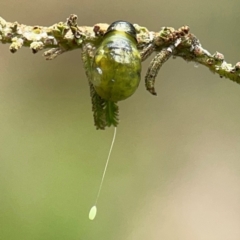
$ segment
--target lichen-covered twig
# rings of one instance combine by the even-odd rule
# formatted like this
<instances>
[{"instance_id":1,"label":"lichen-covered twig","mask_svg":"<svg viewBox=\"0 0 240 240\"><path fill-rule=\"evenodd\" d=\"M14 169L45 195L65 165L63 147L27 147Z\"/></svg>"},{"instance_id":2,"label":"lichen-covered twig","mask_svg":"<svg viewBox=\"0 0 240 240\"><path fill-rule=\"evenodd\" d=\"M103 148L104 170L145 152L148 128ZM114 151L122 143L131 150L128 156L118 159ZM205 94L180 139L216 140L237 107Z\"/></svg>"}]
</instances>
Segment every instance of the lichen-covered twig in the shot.
<instances>
[{"instance_id":1,"label":"lichen-covered twig","mask_svg":"<svg viewBox=\"0 0 240 240\"><path fill-rule=\"evenodd\" d=\"M76 22L77 16L73 14L64 22L60 22L48 27L36 26L29 26L21 24L17 22L8 22L0 17L0 42L10 44L9 50L14 53L22 47L29 47L34 54L41 50L50 49L44 52L45 59L52 59L65 52L68 51L83 47L83 41L86 43L96 44L100 41L108 26L108 24L96 24L92 27L82 26L77 26ZM224 59L223 54L217 52L213 55L211 54L201 46L200 42L193 34L189 33L188 27L183 27L177 30L169 27L164 27L158 32L153 32L144 27L134 24L137 31L138 47L139 51L142 52L142 60L144 60L152 54L152 52L159 52L163 49L166 49L174 43L177 38L181 39L181 43L173 50L172 56L180 57L187 61L192 61L203 65L209 68L212 72L220 75L220 77L225 77L234 81L240 84L240 62L234 65L227 63ZM73 32L75 26L75 34Z\"/></svg>"}]
</instances>

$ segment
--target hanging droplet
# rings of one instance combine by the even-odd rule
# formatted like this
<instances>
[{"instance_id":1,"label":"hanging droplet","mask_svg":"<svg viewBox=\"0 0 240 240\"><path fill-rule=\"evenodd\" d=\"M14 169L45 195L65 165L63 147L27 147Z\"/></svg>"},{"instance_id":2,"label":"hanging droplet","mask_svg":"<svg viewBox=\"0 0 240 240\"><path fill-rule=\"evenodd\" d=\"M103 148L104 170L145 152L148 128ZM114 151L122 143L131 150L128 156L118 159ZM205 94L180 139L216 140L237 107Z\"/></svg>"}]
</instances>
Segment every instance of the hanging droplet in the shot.
<instances>
[{"instance_id":1,"label":"hanging droplet","mask_svg":"<svg viewBox=\"0 0 240 240\"><path fill-rule=\"evenodd\" d=\"M89 214L89 218L90 220L94 220L96 216L97 212L97 208L95 205L90 209Z\"/></svg>"}]
</instances>

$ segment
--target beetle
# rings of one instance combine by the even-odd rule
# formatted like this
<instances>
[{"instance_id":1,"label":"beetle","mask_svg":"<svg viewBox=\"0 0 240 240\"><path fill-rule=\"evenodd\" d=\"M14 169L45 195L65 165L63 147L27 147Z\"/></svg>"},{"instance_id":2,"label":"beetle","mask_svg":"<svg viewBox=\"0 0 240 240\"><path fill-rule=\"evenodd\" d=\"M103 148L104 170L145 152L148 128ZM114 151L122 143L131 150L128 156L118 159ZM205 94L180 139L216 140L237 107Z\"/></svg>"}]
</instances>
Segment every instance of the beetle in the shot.
<instances>
[{"instance_id":1,"label":"beetle","mask_svg":"<svg viewBox=\"0 0 240 240\"><path fill-rule=\"evenodd\" d=\"M131 96L136 90L140 82L141 68L141 59L140 54L137 48L136 30L131 23L124 21L116 21L109 26L103 38L102 42L96 51L92 65L92 76L91 81L96 91L103 99L112 101L113 102L117 102L125 99Z\"/></svg>"},{"instance_id":2,"label":"beetle","mask_svg":"<svg viewBox=\"0 0 240 240\"><path fill-rule=\"evenodd\" d=\"M137 47L136 30L132 24L126 21L116 21L111 24L103 36L102 40L97 47L88 43L83 47L82 58L85 65L86 72L89 82L91 93L93 107L95 126L96 124L97 129L103 129L107 126L117 126L118 121L117 117L118 113L118 109L117 102L125 99L131 96L136 90L139 85L141 74L141 57Z\"/></svg>"}]
</instances>

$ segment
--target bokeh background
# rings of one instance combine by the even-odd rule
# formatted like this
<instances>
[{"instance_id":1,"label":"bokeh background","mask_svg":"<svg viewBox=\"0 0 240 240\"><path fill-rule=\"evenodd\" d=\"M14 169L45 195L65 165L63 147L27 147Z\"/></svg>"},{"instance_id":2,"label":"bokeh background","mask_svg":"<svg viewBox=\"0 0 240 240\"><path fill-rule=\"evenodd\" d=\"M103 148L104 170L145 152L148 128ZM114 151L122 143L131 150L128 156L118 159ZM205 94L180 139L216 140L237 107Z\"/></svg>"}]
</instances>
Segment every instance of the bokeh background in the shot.
<instances>
[{"instance_id":1,"label":"bokeh background","mask_svg":"<svg viewBox=\"0 0 240 240\"><path fill-rule=\"evenodd\" d=\"M98 214L94 222L88 219L89 209L94 203L113 134L113 128L102 131L96 131L93 125L89 91L80 56L80 50L69 52L52 61L47 61L39 54L33 55L27 47L12 55L8 49L9 45L0 44L0 240L146 240L176 240L240 240L240 234L240 92L240 86L226 79L221 79L204 67L185 62L181 59L169 60L163 67L158 76L156 86L158 97L151 96L145 89L143 80L136 94L127 100L120 103L120 123L115 144L101 194L98 204ZM234 64L240 60L239 48L240 30L239 0L224 1L210 0L197 1L151 0L145 1L129 0L115 1L105 0L59 1L55 0L21 1L10 0L0 2L1 16L9 21L16 21L30 25L43 25L48 26L60 21L64 21L72 13L78 14L78 25L92 25L99 22L108 23L121 19L145 26L155 32L164 26L178 27L189 24L191 30L200 40L203 46L212 53L219 51L225 55L226 60ZM142 79L144 77L149 61L143 63Z\"/></svg>"}]
</instances>

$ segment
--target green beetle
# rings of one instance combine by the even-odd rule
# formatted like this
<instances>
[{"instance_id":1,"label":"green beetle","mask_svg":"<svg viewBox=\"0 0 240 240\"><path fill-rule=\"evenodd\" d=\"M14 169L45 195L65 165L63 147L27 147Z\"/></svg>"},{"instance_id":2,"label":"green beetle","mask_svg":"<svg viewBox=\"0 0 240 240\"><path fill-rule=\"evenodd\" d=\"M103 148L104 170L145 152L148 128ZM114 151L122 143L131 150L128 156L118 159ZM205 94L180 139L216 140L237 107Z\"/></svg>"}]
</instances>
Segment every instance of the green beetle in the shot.
<instances>
[{"instance_id":1,"label":"green beetle","mask_svg":"<svg viewBox=\"0 0 240 240\"><path fill-rule=\"evenodd\" d=\"M96 91L103 99L115 102L123 100L131 96L136 90L140 82L141 66L141 59L140 54L137 48L136 31L134 27L131 23L124 21L116 21L110 25L104 35L103 40L99 47L96 50L92 65L92 76L91 81Z\"/></svg>"},{"instance_id":2,"label":"green beetle","mask_svg":"<svg viewBox=\"0 0 240 240\"><path fill-rule=\"evenodd\" d=\"M116 21L111 24L103 36L100 43L97 45L89 43L83 45L82 57L86 72L89 82L92 101L92 107L95 125L99 129L105 129L106 126L117 126L118 122L118 109L117 102L125 99L131 96L136 90L140 82L141 66L141 57L137 47L136 29L134 27L131 23L124 21Z\"/></svg>"}]
</instances>

